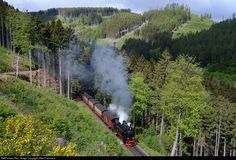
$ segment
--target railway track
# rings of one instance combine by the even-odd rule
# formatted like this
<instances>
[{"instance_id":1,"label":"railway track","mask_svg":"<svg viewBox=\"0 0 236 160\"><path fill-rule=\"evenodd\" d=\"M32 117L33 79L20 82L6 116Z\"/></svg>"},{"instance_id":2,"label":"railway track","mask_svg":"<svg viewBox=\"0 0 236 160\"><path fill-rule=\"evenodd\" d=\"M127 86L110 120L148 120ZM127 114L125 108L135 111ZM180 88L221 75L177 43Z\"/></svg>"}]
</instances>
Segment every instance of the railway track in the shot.
<instances>
[{"instance_id":1,"label":"railway track","mask_svg":"<svg viewBox=\"0 0 236 160\"><path fill-rule=\"evenodd\" d=\"M140 146L137 145L133 147L126 147L129 152L134 156L148 156L143 150Z\"/></svg>"},{"instance_id":2,"label":"railway track","mask_svg":"<svg viewBox=\"0 0 236 160\"><path fill-rule=\"evenodd\" d=\"M132 156L148 156L141 147L137 145L133 147L129 147L125 146L122 142L122 147L127 150L130 154ZM96 118L100 123L106 127L109 132L113 133L100 118L93 112L92 111L87 105L88 104L85 104L82 100L78 99L78 101L80 101L83 105L87 107L91 113L95 115ZM118 137L117 138L120 140Z\"/></svg>"}]
</instances>

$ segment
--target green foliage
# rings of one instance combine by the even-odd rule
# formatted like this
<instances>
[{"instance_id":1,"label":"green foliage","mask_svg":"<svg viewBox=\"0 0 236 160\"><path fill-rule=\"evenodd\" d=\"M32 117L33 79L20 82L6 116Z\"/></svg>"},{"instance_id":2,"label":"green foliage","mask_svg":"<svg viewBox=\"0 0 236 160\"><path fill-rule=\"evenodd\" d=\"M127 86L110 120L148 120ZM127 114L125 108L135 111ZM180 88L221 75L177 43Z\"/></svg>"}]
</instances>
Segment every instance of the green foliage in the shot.
<instances>
[{"instance_id":1,"label":"green foliage","mask_svg":"<svg viewBox=\"0 0 236 160\"><path fill-rule=\"evenodd\" d=\"M193 14L192 13L191 17L190 21L189 21L185 24L179 27L174 33L172 37L173 38L175 39L176 38L186 35L190 33L193 33L200 32L200 31L209 29L213 24L214 23L210 18L203 16L200 17L200 16Z\"/></svg>"},{"instance_id":2,"label":"green foliage","mask_svg":"<svg viewBox=\"0 0 236 160\"><path fill-rule=\"evenodd\" d=\"M208 72L208 75L214 80L222 81L226 84L230 85L236 89L236 62L234 65L233 63L231 64L227 67L221 69L217 71L212 72ZM211 70L210 66L209 69L210 70Z\"/></svg>"},{"instance_id":3,"label":"green foliage","mask_svg":"<svg viewBox=\"0 0 236 160\"><path fill-rule=\"evenodd\" d=\"M30 85L26 82L19 80L13 79L9 79L0 82L0 93L4 93L9 100L13 102L12 104L24 113L31 114L34 118L34 119L39 121L52 131L54 136L55 135L61 134L65 135L66 139L71 142L76 144L81 155L127 155L127 154L121 147L118 141L115 136L110 133L102 126L98 124L97 120L93 117L92 113L85 108L80 104L74 101L69 100L58 95L53 91L47 89L39 88L33 85ZM102 148L98 150L102 141L106 146L106 148ZM15 102L18 105L14 105Z\"/></svg>"},{"instance_id":4,"label":"green foliage","mask_svg":"<svg viewBox=\"0 0 236 160\"><path fill-rule=\"evenodd\" d=\"M12 103L8 101L5 97L1 96L0 97L0 121L1 121L9 117L14 116L17 114L18 110L19 109L17 109L13 107L12 108Z\"/></svg>"},{"instance_id":5,"label":"green foliage","mask_svg":"<svg viewBox=\"0 0 236 160\"><path fill-rule=\"evenodd\" d=\"M182 24L186 22L190 19L190 10L186 7L184 5L172 4L171 5L167 5L165 8L158 10L151 10L144 13L144 17L148 22L149 23L145 26L143 28L141 31L142 36L146 39L151 41L157 37L159 37L157 35L162 32L170 32L174 30L174 29L178 27Z\"/></svg>"},{"instance_id":6,"label":"green foliage","mask_svg":"<svg viewBox=\"0 0 236 160\"><path fill-rule=\"evenodd\" d=\"M202 124L201 122L202 133L204 137L206 142L211 145L215 145L215 139L216 131L218 127L219 121L221 121L221 137L222 137L221 141L225 141L223 139L225 138L228 143L227 148L235 147L235 143L234 142L236 138L235 126L236 110L235 111L236 103L231 102L227 99L222 96L216 95L217 96L213 95L211 97L210 105L207 110L205 110L202 114Z\"/></svg>"},{"instance_id":7,"label":"green foliage","mask_svg":"<svg viewBox=\"0 0 236 160\"><path fill-rule=\"evenodd\" d=\"M141 113L147 109L150 96L150 90L147 84L144 83L144 79L142 74L140 73L136 73L132 78L129 87L132 92L133 92L134 96L135 103L134 101L133 106L133 108L132 109L135 114L140 115L141 115Z\"/></svg>"},{"instance_id":8,"label":"green foliage","mask_svg":"<svg viewBox=\"0 0 236 160\"><path fill-rule=\"evenodd\" d=\"M18 52L23 54L28 53L29 50L32 49L30 35L31 37L31 18L29 14L27 13L16 12L15 14L16 14L14 21L12 21L13 31L13 46L18 49L17 53Z\"/></svg>"},{"instance_id":9,"label":"green foliage","mask_svg":"<svg viewBox=\"0 0 236 160\"><path fill-rule=\"evenodd\" d=\"M115 45L117 49L118 48L120 50L127 40L132 38L133 39L142 39L142 36L136 32L132 32L130 33L129 33L121 37Z\"/></svg>"},{"instance_id":10,"label":"green foliage","mask_svg":"<svg viewBox=\"0 0 236 160\"><path fill-rule=\"evenodd\" d=\"M78 94L78 92L80 89L80 85L78 80L72 80L71 83L72 93L74 96L77 92Z\"/></svg>"},{"instance_id":11,"label":"green foliage","mask_svg":"<svg viewBox=\"0 0 236 160\"><path fill-rule=\"evenodd\" d=\"M77 7L75 8L54 8L46 10L47 11L32 12L30 13L34 16L40 16L44 21L48 21L57 18L58 14L60 16L74 18L78 18L85 17L93 19L93 17L106 16L110 16L119 12L130 12L130 10L119 10L115 8L107 7L102 7L104 8L98 7Z\"/></svg>"},{"instance_id":12,"label":"green foliage","mask_svg":"<svg viewBox=\"0 0 236 160\"><path fill-rule=\"evenodd\" d=\"M64 28L62 25L62 24L61 20L56 20L58 21L52 21L50 28L51 28L51 39L50 44L51 42L54 46L63 48L64 47L67 42L68 44L72 31L71 32L70 28Z\"/></svg>"},{"instance_id":13,"label":"green foliage","mask_svg":"<svg viewBox=\"0 0 236 160\"><path fill-rule=\"evenodd\" d=\"M167 76L166 82L162 89L160 94L162 102L162 109L172 125L171 127L177 126L176 125L179 113L181 114L181 118L180 127L184 135L188 137L192 137L196 136L199 132L200 115L203 110L206 109L208 100L208 94L202 84L202 79L203 73L201 69L195 64L193 64L193 60L188 57L183 57L181 56L177 58L176 62L170 62L170 64L167 68L168 78Z\"/></svg>"},{"instance_id":14,"label":"green foliage","mask_svg":"<svg viewBox=\"0 0 236 160\"><path fill-rule=\"evenodd\" d=\"M234 19L228 20L214 24L209 30L205 30L199 33L193 34L189 34L185 36L183 36L173 41L171 48L172 53L174 57L178 57L179 53L184 53L190 56L195 57L197 62L200 62L201 65L205 67L208 66L211 68L211 71L216 71L224 68L228 66L232 63L235 63L236 59L236 55L235 52L236 48L235 42L236 32L234 28L236 27L236 20Z\"/></svg>"},{"instance_id":15,"label":"green foliage","mask_svg":"<svg viewBox=\"0 0 236 160\"><path fill-rule=\"evenodd\" d=\"M148 106L150 98L150 89L148 85L144 82L144 78L142 74L143 73L137 73L132 76L129 86L130 91L133 93L134 97L134 101L132 107L132 112L133 124L136 126L142 126L143 125L144 117L145 116L143 116L148 108ZM141 125L140 124L141 121Z\"/></svg>"},{"instance_id":16,"label":"green foliage","mask_svg":"<svg viewBox=\"0 0 236 160\"><path fill-rule=\"evenodd\" d=\"M8 50L4 49L5 48L0 48L0 73L5 72L13 71L14 69L10 66L11 62L11 56L9 54Z\"/></svg>"},{"instance_id":17,"label":"green foliage","mask_svg":"<svg viewBox=\"0 0 236 160\"><path fill-rule=\"evenodd\" d=\"M77 145L71 143L65 146L61 146L59 145L53 148L53 152L48 155L53 156L79 156L78 152L77 151Z\"/></svg>"},{"instance_id":18,"label":"green foliage","mask_svg":"<svg viewBox=\"0 0 236 160\"><path fill-rule=\"evenodd\" d=\"M117 38L118 38L122 36L124 34L120 32L123 30L129 29L127 30L132 30L133 27L138 26L142 23L142 16L137 14L131 13L118 13L100 24L99 29L100 27L101 37L104 38L110 37Z\"/></svg>"},{"instance_id":19,"label":"green foliage","mask_svg":"<svg viewBox=\"0 0 236 160\"><path fill-rule=\"evenodd\" d=\"M27 116L25 117L19 117L9 118L3 123L4 127L2 136L0 140L0 155L5 156L32 156L47 155L47 154L51 148L55 140L55 138L51 137L51 133L50 130L49 130L39 123L35 122L31 117Z\"/></svg>"},{"instance_id":20,"label":"green foliage","mask_svg":"<svg viewBox=\"0 0 236 160\"><path fill-rule=\"evenodd\" d=\"M95 27L79 26L79 27L75 29L75 33L81 40L82 41L86 41L84 42L88 41L92 41L97 39L99 35L99 32L97 28Z\"/></svg>"},{"instance_id":21,"label":"green foliage","mask_svg":"<svg viewBox=\"0 0 236 160\"><path fill-rule=\"evenodd\" d=\"M0 47L0 73L9 72L11 72L15 70L15 68L13 68L12 63L12 58L13 60L11 53L11 51L4 48ZM20 58L20 62L21 62L19 65L20 70L27 70L29 67L29 60L27 56L22 55Z\"/></svg>"},{"instance_id":22,"label":"green foliage","mask_svg":"<svg viewBox=\"0 0 236 160\"><path fill-rule=\"evenodd\" d=\"M151 156L163 156L168 155L167 151L169 150L171 142L170 138L167 138L169 137L165 135L161 136L162 137L156 135L156 131L154 126L152 126L147 129L145 129L143 133L140 135L139 136L139 140L141 143L141 147L142 145L142 144L147 147L153 150ZM160 144L160 139L162 140L162 144ZM152 155L153 153L154 150L154 155Z\"/></svg>"}]
</instances>

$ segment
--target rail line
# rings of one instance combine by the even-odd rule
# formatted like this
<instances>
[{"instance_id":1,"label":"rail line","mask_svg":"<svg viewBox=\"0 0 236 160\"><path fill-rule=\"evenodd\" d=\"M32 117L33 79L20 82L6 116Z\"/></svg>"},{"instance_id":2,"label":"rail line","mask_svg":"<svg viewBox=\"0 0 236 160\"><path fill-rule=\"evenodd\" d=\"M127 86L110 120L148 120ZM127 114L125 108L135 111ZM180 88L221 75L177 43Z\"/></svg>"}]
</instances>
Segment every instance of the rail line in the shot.
<instances>
[{"instance_id":1,"label":"rail line","mask_svg":"<svg viewBox=\"0 0 236 160\"><path fill-rule=\"evenodd\" d=\"M133 155L134 156L149 156L142 150L144 149L140 148L141 147L137 145L133 147L127 147L127 151L128 149Z\"/></svg>"},{"instance_id":2,"label":"rail line","mask_svg":"<svg viewBox=\"0 0 236 160\"><path fill-rule=\"evenodd\" d=\"M148 156L141 147L137 145L133 147L128 147L123 144L122 143L122 147L127 150L130 154L132 156ZM86 104L80 99L77 100L80 101L83 105L87 107L92 114L95 115L96 119L103 125L105 126L108 131L114 134L101 119L86 105L88 104ZM117 138L120 140L118 137Z\"/></svg>"}]
</instances>

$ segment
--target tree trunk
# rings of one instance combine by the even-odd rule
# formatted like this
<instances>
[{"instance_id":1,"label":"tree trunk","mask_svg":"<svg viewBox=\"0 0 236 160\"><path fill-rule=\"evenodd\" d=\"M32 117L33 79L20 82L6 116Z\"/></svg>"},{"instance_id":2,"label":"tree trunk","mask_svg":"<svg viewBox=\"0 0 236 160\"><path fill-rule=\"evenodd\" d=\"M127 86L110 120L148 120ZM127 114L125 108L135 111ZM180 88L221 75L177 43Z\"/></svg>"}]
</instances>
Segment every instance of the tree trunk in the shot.
<instances>
[{"instance_id":1,"label":"tree trunk","mask_svg":"<svg viewBox=\"0 0 236 160\"><path fill-rule=\"evenodd\" d=\"M16 59L16 78L18 78L19 70L19 54L18 52Z\"/></svg>"},{"instance_id":2,"label":"tree trunk","mask_svg":"<svg viewBox=\"0 0 236 160\"><path fill-rule=\"evenodd\" d=\"M9 32L6 28L6 48L10 49L9 42Z\"/></svg>"},{"instance_id":3,"label":"tree trunk","mask_svg":"<svg viewBox=\"0 0 236 160\"><path fill-rule=\"evenodd\" d=\"M1 26L1 30L0 41L0 46L2 46L2 28ZM1 16L0 19L1 20L2 20Z\"/></svg>"},{"instance_id":4,"label":"tree trunk","mask_svg":"<svg viewBox=\"0 0 236 160\"><path fill-rule=\"evenodd\" d=\"M181 114L179 111L179 115L176 129L176 137L172 148L171 155L171 156L175 156L175 155L177 148L179 133L179 123Z\"/></svg>"},{"instance_id":5,"label":"tree trunk","mask_svg":"<svg viewBox=\"0 0 236 160\"><path fill-rule=\"evenodd\" d=\"M182 146L181 142L182 138L182 132L180 130L179 135L179 156L182 156L183 152L182 151Z\"/></svg>"},{"instance_id":6,"label":"tree trunk","mask_svg":"<svg viewBox=\"0 0 236 160\"><path fill-rule=\"evenodd\" d=\"M160 133L160 145L162 145L162 135L164 131L164 114L162 114L161 122Z\"/></svg>"},{"instance_id":7,"label":"tree trunk","mask_svg":"<svg viewBox=\"0 0 236 160\"><path fill-rule=\"evenodd\" d=\"M195 156L196 148L196 138L194 137L193 152L193 156Z\"/></svg>"},{"instance_id":8,"label":"tree trunk","mask_svg":"<svg viewBox=\"0 0 236 160\"><path fill-rule=\"evenodd\" d=\"M218 139L217 143L218 141L217 148L217 156L219 156L219 152L220 140L221 129L221 125L222 117L220 115L219 128L219 133L218 131L219 134Z\"/></svg>"},{"instance_id":9,"label":"tree trunk","mask_svg":"<svg viewBox=\"0 0 236 160\"><path fill-rule=\"evenodd\" d=\"M52 61L52 72L53 78L56 78L55 71L55 51L53 51L52 56L53 56ZM51 55L49 60L50 62L51 57Z\"/></svg>"},{"instance_id":10,"label":"tree trunk","mask_svg":"<svg viewBox=\"0 0 236 160\"><path fill-rule=\"evenodd\" d=\"M30 74L30 82L32 85L32 60L31 51L30 49L28 55L29 53L29 60Z\"/></svg>"},{"instance_id":11,"label":"tree trunk","mask_svg":"<svg viewBox=\"0 0 236 160\"><path fill-rule=\"evenodd\" d=\"M135 128L135 113L133 109L132 113L133 112L132 118L133 120L133 128Z\"/></svg>"},{"instance_id":12,"label":"tree trunk","mask_svg":"<svg viewBox=\"0 0 236 160\"><path fill-rule=\"evenodd\" d=\"M164 132L164 114L162 114L161 123L160 131L160 135L161 137Z\"/></svg>"},{"instance_id":13,"label":"tree trunk","mask_svg":"<svg viewBox=\"0 0 236 160\"><path fill-rule=\"evenodd\" d=\"M61 60L60 49L59 50L59 77L60 91L60 95L62 95L62 76L61 78L62 74L62 70L61 66L62 68L61 64Z\"/></svg>"},{"instance_id":14,"label":"tree trunk","mask_svg":"<svg viewBox=\"0 0 236 160\"><path fill-rule=\"evenodd\" d=\"M44 55L47 53L43 53L43 86L46 87L46 65L45 60L46 56Z\"/></svg>"},{"instance_id":15,"label":"tree trunk","mask_svg":"<svg viewBox=\"0 0 236 160\"><path fill-rule=\"evenodd\" d=\"M195 155L198 156L199 152L199 138L197 139L196 150Z\"/></svg>"},{"instance_id":16,"label":"tree trunk","mask_svg":"<svg viewBox=\"0 0 236 160\"><path fill-rule=\"evenodd\" d=\"M144 129L145 127L145 109L142 113L142 118L141 125Z\"/></svg>"},{"instance_id":17,"label":"tree trunk","mask_svg":"<svg viewBox=\"0 0 236 160\"><path fill-rule=\"evenodd\" d=\"M146 122L145 125L146 123L146 128L150 127L149 126L149 108L147 108L146 113Z\"/></svg>"},{"instance_id":18,"label":"tree trunk","mask_svg":"<svg viewBox=\"0 0 236 160\"><path fill-rule=\"evenodd\" d=\"M218 122L217 124L216 133L215 146L215 154L213 155L217 156L217 152L218 138Z\"/></svg>"},{"instance_id":19,"label":"tree trunk","mask_svg":"<svg viewBox=\"0 0 236 160\"><path fill-rule=\"evenodd\" d=\"M15 53L14 52L13 42L12 44L13 39L12 30L10 26L10 42L11 46L12 58Z\"/></svg>"},{"instance_id":20,"label":"tree trunk","mask_svg":"<svg viewBox=\"0 0 236 160\"><path fill-rule=\"evenodd\" d=\"M37 83L39 87L40 85L40 65L41 67L40 62L40 56L41 58L40 53L38 50L37 54L38 52L37 57L38 71L37 70L38 74Z\"/></svg>"},{"instance_id":21,"label":"tree trunk","mask_svg":"<svg viewBox=\"0 0 236 160\"><path fill-rule=\"evenodd\" d=\"M153 115L152 120L152 125L155 125L155 117Z\"/></svg>"},{"instance_id":22,"label":"tree trunk","mask_svg":"<svg viewBox=\"0 0 236 160\"><path fill-rule=\"evenodd\" d=\"M5 19L1 18L2 32L2 46L5 47L4 33L4 24L3 20Z\"/></svg>"},{"instance_id":23,"label":"tree trunk","mask_svg":"<svg viewBox=\"0 0 236 160\"><path fill-rule=\"evenodd\" d=\"M201 137L200 146L200 156L202 156L203 150L203 142Z\"/></svg>"},{"instance_id":24,"label":"tree trunk","mask_svg":"<svg viewBox=\"0 0 236 160\"><path fill-rule=\"evenodd\" d=\"M10 46L11 52L13 47L12 44L12 29L10 24L10 36L9 34L10 38Z\"/></svg>"},{"instance_id":25,"label":"tree trunk","mask_svg":"<svg viewBox=\"0 0 236 160\"><path fill-rule=\"evenodd\" d=\"M156 132L158 132L158 115L156 115L155 120L155 124Z\"/></svg>"},{"instance_id":26,"label":"tree trunk","mask_svg":"<svg viewBox=\"0 0 236 160\"><path fill-rule=\"evenodd\" d=\"M226 156L226 138L224 136L224 147L223 156Z\"/></svg>"},{"instance_id":27,"label":"tree trunk","mask_svg":"<svg viewBox=\"0 0 236 160\"><path fill-rule=\"evenodd\" d=\"M68 86L67 91L67 96L69 100L70 98L70 74L69 61L68 64L68 70L67 68L68 76L67 74L68 78L68 83L67 88Z\"/></svg>"},{"instance_id":28,"label":"tree trunk","mask_svg":"<svg viewBox=\"0 0 236 160\"><path fill-rule=\"evenodd\" d=\"M72 84L71 86L70 84L70 92L71 98L73 95ZM72 78L71 77L71 79L72 79Z\"/></svg>"},{"instance_id":29,"label":"tree trunk","mask_svg":"<svg viewBox=\"0 0 236 160\"><path fill-rule=\"evenodd\" d=\"M206 146L204 146L203 151L203 156L207 156L207 150Z\"/></svg>"}]
</instances>

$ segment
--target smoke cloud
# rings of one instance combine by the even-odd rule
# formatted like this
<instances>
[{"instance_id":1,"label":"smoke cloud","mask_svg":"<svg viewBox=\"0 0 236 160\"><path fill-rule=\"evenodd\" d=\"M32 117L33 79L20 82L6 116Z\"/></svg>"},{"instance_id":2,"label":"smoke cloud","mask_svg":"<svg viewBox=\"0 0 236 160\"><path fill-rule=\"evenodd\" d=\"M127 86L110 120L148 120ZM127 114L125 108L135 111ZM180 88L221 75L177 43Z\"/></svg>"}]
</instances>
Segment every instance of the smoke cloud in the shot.
<instances>
[{"instance_id":1,"label":"smoke cloud","mask_svg":"<svg viewBox=\"0 0 236 160\"><path fill-rule=\"evenodd\" d=\"M73 79L77 79L84 82L88 85L92 85L93 82L100 92L104 94L112 97L112 102L109 106L108 109L114 113L116 113L119 118L120 122L123 122L123 120L128 120L129 109L131 105L132 101L132 96L128 89L128 76L127 69L124 58L115 52L114 48L110 46L106 45L95 45L95 46L90 63L86 63L81 59L80 48L77 41L75 40L70 43L68 48L63 51L64 55L63 60L62 67L65 74L62 75L66 76L63 78L66 79L68 68Z\"/></svg>"},{"instance_id":2,"label":"smoke cloud","mask_svg":"<svg viewBox=\"0 0 236 160\"><path fill-rule=\"evenodd\" d=\"M125 64L125 59L114 51L114 50L111 46L105 45L96 45L92 57L91 61L92 67L94 72L95 84L98 87L99 91L112 97L112 104L110 104L109 108L112 112L116 112L119 117L121 122L128 119L128 116L129 108L132 102L132 96L128 89L128 78L127 68Z\"/></svg>"},{"instance_id":3,"label":"smoke cloud","mask_svg":"<svg viewBox=\"0 0 236 160\"><path fill-rule=\"evenodd\" d=\"M93 78L92 72L90 64L85 63L81 58L80 50L80 46L79 45L78 40L74 39L70 42L69 47L62 51L62 52L64 56L62 64L64 72L70 71L73 78L84 82L92 82ZM64 75L66 75L65 73Z\"/></svg>"}]
</instances>

